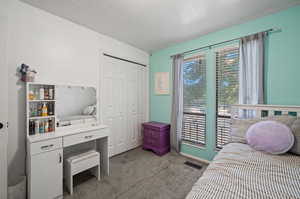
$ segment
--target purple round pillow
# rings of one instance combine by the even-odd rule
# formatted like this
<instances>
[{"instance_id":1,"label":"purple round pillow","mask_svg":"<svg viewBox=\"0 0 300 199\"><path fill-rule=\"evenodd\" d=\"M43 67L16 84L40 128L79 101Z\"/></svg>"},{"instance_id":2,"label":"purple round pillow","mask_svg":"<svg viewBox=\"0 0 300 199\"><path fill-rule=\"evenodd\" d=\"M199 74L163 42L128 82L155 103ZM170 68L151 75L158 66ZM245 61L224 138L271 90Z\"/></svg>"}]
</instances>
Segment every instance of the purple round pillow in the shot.
<instances>
[{"instance_id":1,"label":"purple round pillow","mask_svg":"<svg viewBox=\"0 0 300 199\"><path fill-rule=\"evenodd\" d=\"M268 153L275 154L281 154L285 153L290 150L294 143L294 136L290 128L287 126L281 123L274 121L261 121L250 126L247 131L246 134L246 138L248 145L249 145L254 149L260 151L264 151Z\"/></svg>"}]
</instances>

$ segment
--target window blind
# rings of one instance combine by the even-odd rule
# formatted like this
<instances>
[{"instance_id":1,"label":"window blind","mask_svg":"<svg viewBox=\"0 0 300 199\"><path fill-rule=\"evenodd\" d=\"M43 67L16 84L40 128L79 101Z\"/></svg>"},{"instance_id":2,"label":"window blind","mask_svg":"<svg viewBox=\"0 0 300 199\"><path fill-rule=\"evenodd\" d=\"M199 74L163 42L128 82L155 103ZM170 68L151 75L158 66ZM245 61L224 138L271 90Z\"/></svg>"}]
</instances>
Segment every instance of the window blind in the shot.
<instances>
[{"instance_id":1,"label":"window blind","mask_svg":"<svg viewBox=\"0 0 300 199\"><path fill-rule=\"evenodd\" d=\"M200 55L185 59L183 67L183 103L184 112L183 117L182 140L189 142L196 144L205 145L206 141L206 105L206 61L204 55Z\"/></svg>"},{"instance_id":2,"label":"window blind","mask_svg":"<svg viewBox=\"0 0 300 199\"><path fill-rule=\"evenodd\" d=\"M239 87L239 47L232 47L230 48L223 49L216 52L216 111L217 109L216 118L216 147L220 148L229 142L229 135L231 128L231 124L230 105L238 103Z\"/></svg>"}]
</instances>

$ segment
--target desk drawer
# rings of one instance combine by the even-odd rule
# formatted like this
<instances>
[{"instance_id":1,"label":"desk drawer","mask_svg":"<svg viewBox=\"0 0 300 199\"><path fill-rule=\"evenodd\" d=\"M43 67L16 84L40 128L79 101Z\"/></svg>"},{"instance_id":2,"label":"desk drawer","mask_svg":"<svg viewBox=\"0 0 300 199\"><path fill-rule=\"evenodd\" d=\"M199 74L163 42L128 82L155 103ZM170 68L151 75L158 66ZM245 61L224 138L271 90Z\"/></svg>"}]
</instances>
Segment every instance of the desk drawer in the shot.
<instances>
[{"instance_id":1,"label":"desk drawer","mask_svg":"<svg viewBox=\"0 0 300 199\"><path fill-rule=\"evenodd\" d=\"M75 134L76 135L65 136L63 139L64 148L69 146L78 144L86 142L97 139L103 137L103 134L107 131L106 127L105 129L98 129L98 130L81 133Z\"/></svg>"},{"instance_id":2,"label":"desk drawer","mask_svg":"<svg viewBox=\"0 0 300 199\"><path fill-rule=\"evenodd\" d=\"M42 153L62 148L62 138L58 138L54 139L51 139L43 141L37 142L30 144L30 154L33 155Z\"/></svg>"}]
</instances>

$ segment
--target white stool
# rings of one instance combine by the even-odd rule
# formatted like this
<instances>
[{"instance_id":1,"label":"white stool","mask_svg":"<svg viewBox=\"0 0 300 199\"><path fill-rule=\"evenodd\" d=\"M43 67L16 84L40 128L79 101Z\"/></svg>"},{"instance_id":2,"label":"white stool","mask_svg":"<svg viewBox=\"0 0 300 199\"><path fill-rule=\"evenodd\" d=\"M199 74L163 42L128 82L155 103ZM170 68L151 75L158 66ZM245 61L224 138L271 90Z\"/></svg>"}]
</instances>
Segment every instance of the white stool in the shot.
<instances>
[{"instance_id":1,"label":"white stool","mask_svg":"<svg viewBox=\"0 0 300 199\"><path fill-rule=\"evenodd\" d=\"M64 171L66 183L66 185L71 195L73 194L73 176L84 171L88 170L93 168L92 172L95 177L100 181L100 153L93 150L77 155L67 158L64 162Z\"/></svg>"}]
</instances>

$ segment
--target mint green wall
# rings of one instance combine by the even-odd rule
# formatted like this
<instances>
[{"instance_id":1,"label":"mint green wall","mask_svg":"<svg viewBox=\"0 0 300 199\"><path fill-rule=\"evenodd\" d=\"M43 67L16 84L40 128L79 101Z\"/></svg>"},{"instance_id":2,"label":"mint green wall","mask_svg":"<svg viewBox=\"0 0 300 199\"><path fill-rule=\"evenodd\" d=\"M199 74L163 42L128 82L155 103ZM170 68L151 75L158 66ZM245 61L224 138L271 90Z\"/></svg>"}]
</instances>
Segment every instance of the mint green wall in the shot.
<instances>
[{"instance_id":1,"label":"mint green wall","mask_svg":"<svg viewBox=\"0 0 300 199\"><path fill-rule=\"evenodd\" d=\"M300 105L300 92L299 88L300 70L300 5L287 10L252 21L203 36L196 39L175 45L168 48L153 52L150 58L150 119L155 121L170 122L171 112L171 95L165 96L156 96L154 93L154 72L170 72L170 76L172 76L170 55L183 52L188 50L215 43L239 37L275 27L282 28L281 32L270 34L266 42L266 61L265 66L266 74L265 78L266 98L266 103L270 104L293 105ZM207 81L208 91L207 96L208 100L207 131L207 147L203 149L186 145L182 145L182 152L204 159L211 160L216 153L214 149L214 136L215 112L214 108L215 100L215 71L213 49L204 51L208 57L207 68ZM170 85L172 81L170 77Z\"/></svg>"}]
</instances>

